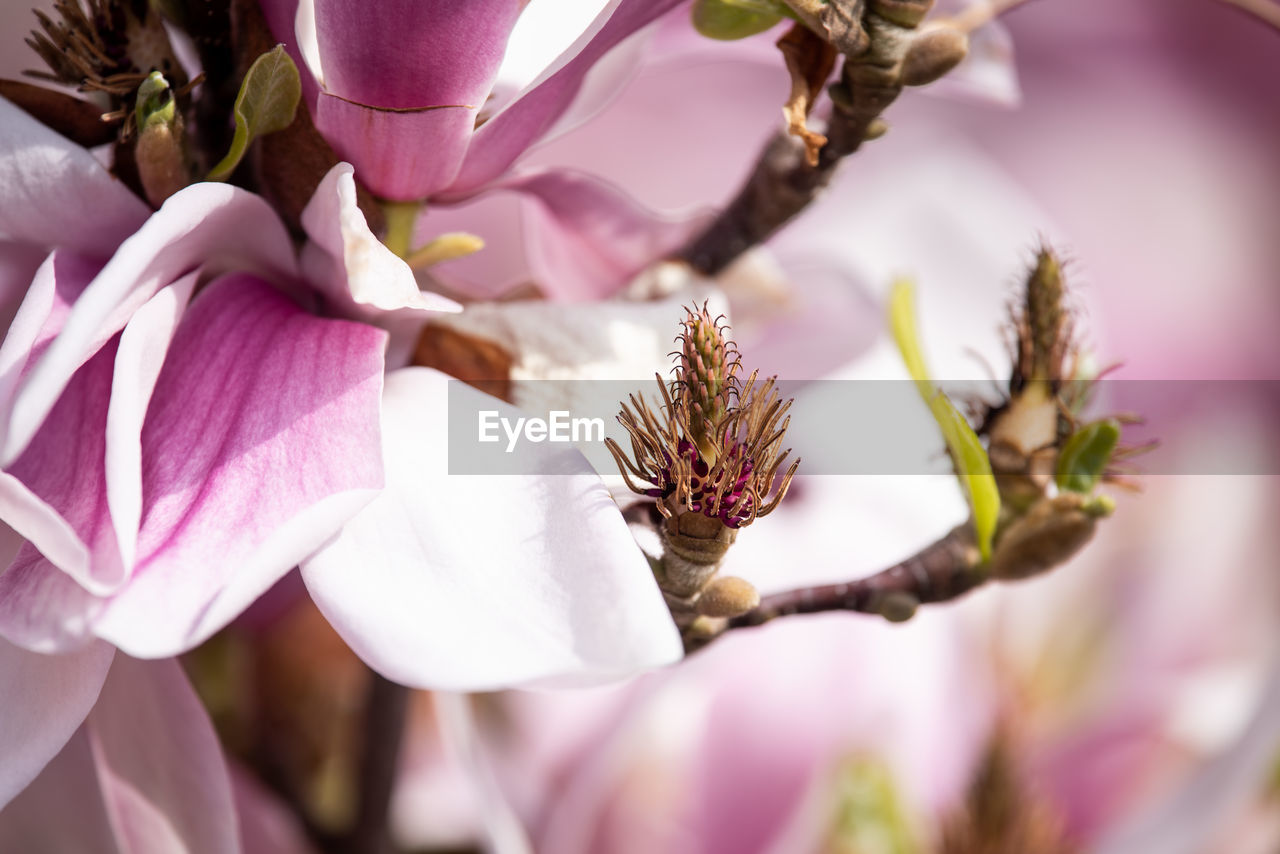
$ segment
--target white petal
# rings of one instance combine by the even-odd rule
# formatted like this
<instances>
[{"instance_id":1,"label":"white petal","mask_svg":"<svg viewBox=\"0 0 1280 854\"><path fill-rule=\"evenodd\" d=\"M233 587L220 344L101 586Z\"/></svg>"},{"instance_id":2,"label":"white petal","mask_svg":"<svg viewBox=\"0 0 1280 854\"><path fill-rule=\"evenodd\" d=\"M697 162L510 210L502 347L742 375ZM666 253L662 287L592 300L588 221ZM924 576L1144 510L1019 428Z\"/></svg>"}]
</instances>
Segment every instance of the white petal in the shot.
<instances>
[{"instance_id":1,"label":"white petal","mask_svg":"<svg viewBox=\"0 0 1280 854\"><path fill-rule=\"evenodd\" d=\"M387 485L382 495L348 523L337 538L302 565L303 576L318 606L358 654L388 678L414 686L454 690L478 690L530 683L575 683L606 680L679 659L682 647L647 563L597 475L576 450L547 451L539 461L556 474L473 476L449 475L447 413L450 380L439 372L411 367L388 375L384 398L383 435ZM458 383L451 393L459 404L516 414L510 407Z\"/></svg>"}]
</instances>

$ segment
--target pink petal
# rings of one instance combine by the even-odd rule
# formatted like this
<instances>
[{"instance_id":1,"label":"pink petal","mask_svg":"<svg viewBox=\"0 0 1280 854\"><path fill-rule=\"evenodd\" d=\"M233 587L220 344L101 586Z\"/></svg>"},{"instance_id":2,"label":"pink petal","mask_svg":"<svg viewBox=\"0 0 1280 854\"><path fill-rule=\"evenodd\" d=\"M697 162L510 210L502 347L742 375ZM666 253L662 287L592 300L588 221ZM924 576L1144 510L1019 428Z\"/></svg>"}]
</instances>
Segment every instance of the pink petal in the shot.
<instances>
[{"instance_id":1,"label":"pink petal","mask_svg":"<svg viewBox=\"0 0 1280 854\"><path fill-rule=\"evenodd\" d=\"M56 245L106 258L123 240L143 223L149 212L145 203L109 174L89 151L73 144L0 97L0 193L4 194L0 210L0 232L10 239L46 246Z\"/></svg>"},{"instance_id":2,"label":"pink petal","mask_svg":"<svg viewBox=\"0 0 1280 854\"><path fill-rule=\"evenodd\" d=\"M121 334L115 358L106 423L105 466L106 496L123 566L132 567L135 561L137 540L143 511L142 477L143 466L141 437L150 402L176 329L196 284L197 274L193 273L164 288L136 312Z\"/></svg>"},{"instance_id":3,"label":"pink petal","mask_svg":"<svg viewBox=\"0 0 1280 854\"><path fill-rule=\"evenodd\" d=\"M521 7L517 0L392 0L371 4L341 0L315 0L315 24L323 87L315 112L316 126L341 156L354 164L363 182L380 197L399 200L421 199L447 186L457 172L479 114L501 62L506 42Z\"/></svg>"},{"instance_id":4,"label":"pink petal","mask_svg":"<svg viewBox=\"0 0 1280 854\"><path fill-rule=\"evenodd\" d=\"M235 187L201 182L174 194L133 236L126 240L73 306L62 329L15 391L7 434L0 455L0 465L6 465L18 457L53 406L70 376L129 320L133 313L163 287L198 268L210 273L231 269L249 269L291 278L296 271L292 245L278 217L262 199Z\"/></svg>"},{"instance_id":5,"label":"pink petal","mask_svg":"<svg viewBox=\"0 0 1280 854\"><path fill-rule=\"evenodd\" d=\"M388 488L328 544L302 564L303 576L319 608L358 654L385 676L408 685L454 690L479 690L514 684L604 680L673 661L681 655L680 643L646 561L598 477L577 450L552 451L539 459L559 474L488 476L449 475L446 411L452 401L514 415L514 409L454 381L435 371L410 367L388 375L382 412Z\"/></svg>"},{"instance_id":6,"label":"pink petal","mask_svg":"<svg viewBox=\"0 0 1280 854\"><path fill-rule=\"evenodd\" d=\"M141 507L141 451L139 437L151 392L182 307L196 281L193 274L166 288L139 310L118 342L111 342L74 376L46 422L20 458L0 478L0 511L6 521L29 540L7 575L0 579L0 624L5 635L15 642L50 651L40 628L50 616L59 624L57 645L77 642L87 629L86 610L97 610L88 593L104 595L115 591L125 580L133 564ZM67 578L37 580L46 558L67 574Z\"/></svg>"},{"instance_id":7,"label":"pink petal","mask_svg":"<svg viewBox=\"0 0 1280 854\"><path fill-rule=\"evenodd\" d=\"M21 567L49 562L91 593L106 594L115 589L128 574L108 512L105 470L107 412L111 394L111 378L117 345L114 341L103 348L73 376L42 426L21 456L0 475L0 503L5 521L28 540L0 582L0 632L16 642L30 643L14 634L5 617L15 616L16 602L11 600L23 575ZM27 602L27 614L36 610Z\"/></svg>"},{"instance_id":8,"label":"pink petal","mask_svg":"<svg viewBox=\"0 0 1280 854\"><path fill-rule=\"evenodd\" d=\"M29 786L0 812L0 850L19 852L83 852L87 854L120 854L114 840L114 833L96 777L95 761L85 727L81 727Z\"/></svg>"},{"instance_id":9,"label":"pink petal","mask_svg":"<svg viewBox=\"0 0 1280 854\"><path fill-rule=\"evenodd\" d=\"M554 67L558 58L573 46L583 32L588 31L600 12L609 5L610 0L559 0L555 3L527 3L513 31L486 109L491 114L504 109L549 68ZM648 52L651 30L647 28L636 33L596 62L585 77L579 93L542 139L550 138L585 121L625 88L627 83L638 71ZM687 14L677 16L688 30Z\"/></svg>"},{"instance_id":10,"label":"pink petal","mask_svg":"<svg viewBox=\"0 0 1280 854\"><path fill-rule=\"evenodd\" d=\"M6 700L0 710L0 777L0 808L17 795L63 747L82 722L97 699L114 653L108 644L96 643L72 654L49 656L29 652L0 640L0 693ZM22 850L1 844L2 850ZM4 830L0 829L0 840L4 839ZM0 818L0 828L6 823Z\"/></svg>"},{"instance_id":11,"label":"pink petal","mask_svg":"<svg viewBox=\"0 0 1280 854\"><path fill-rule=\"evenodd\" d=\"M238 834L229 778L218 740L207 714L176 660L142 662L118 655L86 724L102 796L120 849L125 852L239 852Z\"/></svg>"},{"instance_id":12,"label":"pink petal","mask_svg":"<svg viewBox=\"0 0 1280 854\"><path fill-rule=\"evenodd\" d=\"M525 194L526 244L536 283L551 296L566 299L596 299L612 295L638 272L679 247L704 217L696 216L664 218L639 206L614 186L586 174L568 170L548 170L525 174L495 185Z\"/></svg>"},{"instance_id":13,"label":"pink petal","mask_svg":"<svg viewBox=\"0 0 1280 854\"><path fill-rule=\"evenodd\" d=\"M403 111L391 110L343 99L326 92L320 92L315 111L315 125L341 158L353 164L360 179L374 194L385 199L409 201L423 199L447 187L457 174L474 128L476 113L472 108L450 105Z\"/></svg>"},{"instance_id":14,"label":"pink petal","mask_svg":"<svg viewBox=\"0 0 1280 854\"><path fill-rule=\"evenodd\" d=\"M138 563L129 585L107 604L96 627L97 633L136 655L160 656L193 646L221 627L330 536L382 486L377 412L382 380L384 333L368 325L310 317L262 281L239 273L214 282L189 307L158 380L142 436L144 511L138 541Z\"/></svg>"},{"instance_id":15,"label":"pink petal","mask_svg":"<svg viewBox=\"0 0 1280 854\"><path fill-rule=\"evenodd\" d=\"M571 105L592 66L629 36L677 5L680 0L615 0L596 19L588 30L516 100L482 125L475 134L460 173L450 189L452 193L460 195L474 191L503 172L534 142L542 136Z\"/></svg>"},{"instance_id":16,"label":"pink petal","mask_svg":"<svg viewBox=\"0 0 1280 854\"><path fill-rule=\"evenodd\" d=\"M342 98L385 108L408 109L448 105L470 107L472 120L487 95L502 60L506 42L522 5L518 0L385 0L373 4L352 0L315 0L315 22L325 90Z\"/></svg>"},{"instance_id":17,"label":"pink petal","mask_svg":"<svg viewBox=\"0 0 1280 854\"><path fill-rule=\"evenodd\" d=\"M21 381L60 331L75 301L100 270L101 265L67 250L57 250L46 258L28 281L25 294L17 308L0 350L0 434L7 432L11 415L12 402Z\"/></svg>"}]
</instances>

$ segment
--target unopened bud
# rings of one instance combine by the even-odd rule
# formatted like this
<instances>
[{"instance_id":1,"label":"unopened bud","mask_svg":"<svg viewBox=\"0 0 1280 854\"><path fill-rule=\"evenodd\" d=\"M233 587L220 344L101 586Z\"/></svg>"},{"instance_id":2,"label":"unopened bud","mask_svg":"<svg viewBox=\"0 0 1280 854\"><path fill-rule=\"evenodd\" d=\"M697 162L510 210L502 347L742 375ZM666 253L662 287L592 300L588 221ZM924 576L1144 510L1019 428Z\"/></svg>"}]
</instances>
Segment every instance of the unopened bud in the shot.
<instances>
[{"instance_id":1,"label":"unopened bud","mask_svg":"<svg viewBox=\"0 0 1280 854\"><path fill-rule=\"evenodd\" d=\"M1107 514L1105 505L1093 506L1079 493L1065 493L1037 503L1022 517L1013 522L998 540L990 566L991 577L1004 580L1021 579L1036 575L1063 564L1077 553L1094 536L1097 518Z\"/></svg>"},{"instance_id":2,"label":"unopened bud","mask_svg":"<svg viewBox=\"0 0 1280 854\"><path fill-rule=\"evenodd\" d=\"M887 122L880 118L876 118L869 123L863 138L867 141L878 139L888 132L889 126Z\"/></svg>"},{"instance_id":3,"label":"unopened bud","mask_svg":"<svg viewBox=\"0 0 1280 854\"><path fill-rule=\"evenodd\" d=\"M965 33L948 26L935 26L922 31L913 39L904 58L901 75L902 83L907 86L920 86L934 82L956 67L968 54L968 38Z\"/></svg>"},{"instance_id":4,"label":"unopened bud","mask_svg":"<svg viewBox=\"0 0 1280 854\"><path fill-rule=\"evenodd\" d=\"M915 614L920 603L918 598L910 593L903 591L895 591L883 595L876 603L875 610L888 621L896 623L905 622L911 619Z\"/></svg>"},{"instance_id":5,"label":"unopened bud","mask_svg":"<svg viewBox=\"0 0 1280 854\"><path fill-rule=\"evenodd\" d=\"M169 197L188 184L190 176L184 151L183 126L181 115L177 113L172 89L160 72L153 72L139 87L136 98L135 117L138 133L134 156L140 179L149 202L157 208Z\"/></svg>"},{"instance_id":6,"label":"unopened bud","mask_svg":"<svg viewBox=\"0 0 1280 854\"><path fill-rule=\"evenodd\" d=\"M697 601L696 609L700 615L716 618L731 618L743 615L758 606L760 601L759 592L748 582L738 577L726 576L714 579L705 587Z\"/></svg>"}]
</instances>

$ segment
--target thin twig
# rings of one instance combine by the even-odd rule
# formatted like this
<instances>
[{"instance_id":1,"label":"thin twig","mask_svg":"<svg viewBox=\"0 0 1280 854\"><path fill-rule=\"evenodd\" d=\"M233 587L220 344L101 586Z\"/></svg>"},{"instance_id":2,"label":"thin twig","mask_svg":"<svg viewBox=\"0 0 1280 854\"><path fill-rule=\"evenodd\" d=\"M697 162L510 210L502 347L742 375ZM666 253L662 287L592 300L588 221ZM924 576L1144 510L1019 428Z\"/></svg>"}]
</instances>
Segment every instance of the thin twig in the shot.
<instances>
[{"instance_id":1,"label":"thin twig","mask_svg":"<svg viewBox=\"0 0 1280 854\"><path fill-rule=\"evenodd\" d=\"M914 27L901 27L870 9L862 18L870 45L857 56L846 56L839 83L831 87L832 113L825 134L827 141L820 151L816 166L806 162L804 146L784 131L774 136L765 146L743 188L718 216L676 255L704 275L715 276L745 252L765 241L805 209L829 183L841 161L858 150L865 140L875 138L886 128L879 117L903 90L903 55L909 48ZM987 0L945 23L951 29L968 32L1029 0Z\"/></svg>"},{"instance_id":2,"label":"thin twig","mask_svg":"<svg viewBox=\"0 0 1280 854\"><path fill-rule=\"evenodd\" d=\"M689 652L701 648L728 630L758 626L784 616L834 611L848 611L880 615L896 623L911 618L919 605L952 601L988 581L990 576L982 564L975 545L972 524L965 523L911 557L874 575L846 583L799 589L765 596L756 608L727 622L715 635L690 638L686 643Z\"/></svg>"},{"instance_id":3,"label":"thin twig","mask_svg":"<svg viewBox=\"0 0 1280 854\"><path fill-rule=\"evenodd\" d=\"M399 751L406 719L410 689L391 681L374 672L369 689L364 725L364 744L359 773L359 799L356 821L351 833L348 849L352 854L389 854L392 850L389 832L389 810L398 764Z\"/></svg>"}]
</instances>

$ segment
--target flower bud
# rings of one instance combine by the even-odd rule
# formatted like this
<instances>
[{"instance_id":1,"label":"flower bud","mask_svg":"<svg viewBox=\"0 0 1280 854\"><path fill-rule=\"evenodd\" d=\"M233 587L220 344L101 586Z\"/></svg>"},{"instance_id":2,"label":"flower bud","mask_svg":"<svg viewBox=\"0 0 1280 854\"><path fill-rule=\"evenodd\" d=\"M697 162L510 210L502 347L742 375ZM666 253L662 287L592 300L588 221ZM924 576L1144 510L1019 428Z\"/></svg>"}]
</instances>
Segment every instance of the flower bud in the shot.
<instances>
[{"instance_id":1,"label":"flower bud","mask_svg":"<svg viewBox=\"0 0 1280 854\"><path fill-rule=\"evenodd\" d=\"M184 148L183 120L176 110L172 89L160 72L152 72L138 89L135 111L138 134L134 155L139 176L148 201L157 208L170 196L186 186L190 179Z\"/></svg>"},{"instance_id":2,"label":"flower bud","mask_svg":"<svg viewBox=\"0 0 1280 854\"><path fill-rule=\"evenodd\" d=\"M902 83L907 86L920 86L934 82L956 67L968 54L968 36L964 33L948 26L936 26L923 30L913 38L904 58L901 74Z\"/></svg>"},{"instance_id":3,"label":"flower bud","mask_svg":"<svg viewBox=\"0 0 1280 854\"><path fill-rule=\"evenodd\" d=\"M757 607L760 601L759 592L748 582L738 577L726 576L714 579L705 587L697 601L696 608L700 615L715 618L733 618L746 613Z\"/></svg>"},{"instance_id":4,"label":"flower bud","mask_svg":"<svg viewBox=\"0 0 1280 854\"><path fill-rule=\"evenodd\" d=\"M1094 535L1097 517L1108 515L1109 505L1092 503L1078 493L1065 493L1039 501L1023 516L1010 524L997 541L990 567L992 577L1004 580L1028 578L1063 564L1077 553Z\"/></svg>"}]
</instances>

